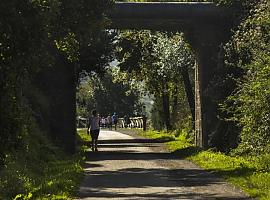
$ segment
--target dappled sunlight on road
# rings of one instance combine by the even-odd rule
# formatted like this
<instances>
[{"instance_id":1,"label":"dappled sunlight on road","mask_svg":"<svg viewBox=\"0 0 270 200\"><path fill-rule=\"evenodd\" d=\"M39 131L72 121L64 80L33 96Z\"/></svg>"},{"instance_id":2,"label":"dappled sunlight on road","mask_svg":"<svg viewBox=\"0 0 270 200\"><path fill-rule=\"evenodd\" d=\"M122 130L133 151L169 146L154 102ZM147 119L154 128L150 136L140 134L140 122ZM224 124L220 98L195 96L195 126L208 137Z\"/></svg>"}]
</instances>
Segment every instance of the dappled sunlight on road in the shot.
<instances>
[{"instance_id":1,"label":"dappled sunlight on road","mask_svg":"<svg viewBox=\"0 0 270 200\"><path fill-rule=\"evenodd\" d=\"M242 199L248 199L239 191L227 184L221 179L216 177L209 172L205 171L188 161L177 158L175 154L171 154L162 147L163 143L157 143L153 140L136 139L131 136L112 131L101 131L100 137L99 152L92 152L89 150L87 157L87 161L85 165L85 173L86 175L79 192L79 199L172 199L197 199L208 200L221 199L225 200Z\"/></svg>"}]
</instances>

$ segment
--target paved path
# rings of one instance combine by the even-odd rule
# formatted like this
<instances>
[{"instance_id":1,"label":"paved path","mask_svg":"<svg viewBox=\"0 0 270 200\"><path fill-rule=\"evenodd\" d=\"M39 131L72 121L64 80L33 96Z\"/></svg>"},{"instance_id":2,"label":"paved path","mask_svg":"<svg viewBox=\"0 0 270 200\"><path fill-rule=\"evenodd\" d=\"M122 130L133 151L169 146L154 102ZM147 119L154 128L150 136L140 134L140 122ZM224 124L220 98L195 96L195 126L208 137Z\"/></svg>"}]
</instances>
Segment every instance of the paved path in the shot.
<instances>
[{"instance_id":1,"label":"paved path","mask_svg":"<svg viewBox=\"0 0 270 200\"><path fill-rule=\"evenodd\" d=\"M216 177L210 173L206 172L190 162L185 160L180 160L162 148L162 144L156 143L149 143L149 141L136 139L131 136L112 131L101 131L100 136L101 143L99 148L99 152L90 152L86 163L85 170L86 176L80 188L78 198L83 200L114 199L126 199L130 200L153 199L173 199L191 200L195 199L200 200L245 200L249 199L238 190L229 185L222 180Z\"/></svg>"}]
</instances>

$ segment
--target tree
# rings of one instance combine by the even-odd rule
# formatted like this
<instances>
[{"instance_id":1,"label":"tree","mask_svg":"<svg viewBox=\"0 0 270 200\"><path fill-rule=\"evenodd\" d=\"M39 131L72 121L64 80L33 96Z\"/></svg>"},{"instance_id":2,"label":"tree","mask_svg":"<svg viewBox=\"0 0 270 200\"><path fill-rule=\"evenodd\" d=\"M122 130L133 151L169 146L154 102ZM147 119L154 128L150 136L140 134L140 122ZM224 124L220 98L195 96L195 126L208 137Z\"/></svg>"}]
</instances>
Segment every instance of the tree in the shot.
<instances>
[{"instance_id":1,"label":"tree","mask_svg":"<svg viewBox=\"0 0 270 200\"><path fill-rule=\"evenodd\" d=\"M76 88L79 76L82 71L100 73L104 73L106 66L112 59L110 54L112 38L110 33L105 31L104 27L107 21L104 13L113 2L105 0L98 1L94 0L88 1L84 0L78 1L65 1L59 4L58 10L49 27L49 53L55 58L55 64L49 68L42 68L37 75L35 79L35 85L47 99L49 107L43 110L47 113L41 111L38 115L45 116L45 120L39 120L39 124L46 122L47 131L52 139L65 148L66 152L72 153L75 151L76 137Z\"/></svg>"},{"instance_id":2,"label":"tree","mask_svg":"<svg viewBox=\"0 0 270 200\"><path fill-rule=\"evenodd\" d=\"M249 12L244 12L241 17L244 19L235 31L231 41L225 46L227 68L233 68L237 69L241 72L240 76L236 76L236 87L232 94L228 98L227 102L223 108L229 110L229 115L227 118L231 121L235 122L241 129L241 140L240 148L245 151L258 152L267 150L270 140L270 123L269 119L270 113L270 106L269 102L270 96L269 78L270 70L270 59L269 55L270 49L269 41L270 37L270 30L269 26L270 18L268 1L263 0L261 1L246 1L242 2L242 10L249 10Z\"/></svg>"},{"instance_id":3,"label":"tree","mask_svg":"<svg viewBox=\"0 0 270 200\"><path fill-rule=\"evenodd\" d=\"M124 33L120 36L119 43L118 59L120 60L119 68L132 74L131 76L144 83L146 90L153 94L156 99L161 99L162 104L162 115L160 115L168 130L172 129L171 120L171 97L177 98L177 88L182 84L181 69L192 66L194 62L192 55L181 34L173 34L157 32L144 31L134 32L129 31Z\"/></svg>"},{"instance_id":4,"label":"tree","mask_svg":"<svg viewBox=\"0 0 270 200\"><path fill-rule=\"evenodd\" d=\"M0 45L0 78L1 104L0 110L1 114L0 125L0 162L4 162L5 154L16 148L22 147L23 139L28 133L27 127L29 127L31 111L29 108L28 99L26 99L25 94L26 89L35 73L43 66L49 65L53 62L51 58L48 54L46 43L48 42L46 26L51 17L48 10L54 8L55 0L48 4L48 9L44 9L45 5L39 2L30 2L26 0L21 1L17 0L7 1L3 0L0 4L1 22Z\"/></svg>"},{"instance_id":5,"label":"tree","mask_svg":"<svg viewBox=\"0 0 270 200\"><path fill-rule=\"evenodd\" d=\"M111 35L107 32L103 30L106 20L104 13L107 8L111 5L112 1L99 1L95 0L87 1L83 0L79 1L61 1L57 0L47 1L12 0L8 1L3 0L0 4L1 17L0 56L1 60L0 71L1 108L0 157L1 162L4 162L5 154L13 149L23 145L25 136L31 133L31 128L36 122L41 130L48 135L56 142L60 145L63 145L66 151L72 153L75 149L75 93L78 74L83 70L90 71L103 72L107 62L110 62L111 58L109 54L111 45Z\"/></svg>"},{"instance_id":6,"label":"tree","mask_svg":"<svg viewBox=\"0 0 270 200\"><path fill-rule=\"evenodd\" d=\"M131 116L135 114L141 106L139 101L140 99L140 92L133 88L131 89L129 85L121 82L115 82L115 76L119 76L119 73L115 73L108 71L105 75L101 77L95 76L89 77L88 79L83 81L77 93L77 106L79 111L81 111L80 116L88 117L92 109L97 109L100 115L105 117L110 114L117 112L118 116L123 117L127 115Z\"/></svg>"}]
</instances>

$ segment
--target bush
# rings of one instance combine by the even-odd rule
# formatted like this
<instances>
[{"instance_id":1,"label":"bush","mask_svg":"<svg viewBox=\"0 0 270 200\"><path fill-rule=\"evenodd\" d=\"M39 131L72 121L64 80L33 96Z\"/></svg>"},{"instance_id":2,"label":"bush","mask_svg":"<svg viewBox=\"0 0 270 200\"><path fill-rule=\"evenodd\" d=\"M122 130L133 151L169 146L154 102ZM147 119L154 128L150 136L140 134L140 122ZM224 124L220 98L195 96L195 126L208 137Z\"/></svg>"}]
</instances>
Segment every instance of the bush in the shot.
<instances>
[{"instance_id":1,"label":"bush","mask_svg":"<svg viewBox=\"0 0 270 200\"><path fill-rule=\"evenodd\" d=\"M270 47L269 43L270 39L270 25L269 2L264 0L257 2L257 6L251 10L250 14L242 23L239 28L235 33L231 42L227 44L227 65L237 67L243 70L244 75L238 79L237 87L233 94L228 99L226 103L225 109L229 110L231 116L229 119L236 122L241 129L242 127L240 148L248 152L259 152L267 150L267 146L270 142L270 76L270 55L269 57Z\"/></svg>"},{"instance_id":2,"label":"bush","mask_svg":"<svg viewBox=\"0 0 270 200\"><path fill-rule=\"evenodd\" d=\"M14 151L7 154L4 167L0 170L0 199L53 199L54 197L58 199L67 199L74 195L83 174L82 163L82 155L76 154L72 156L68 156L58 147L53 144L41 133L38 130L33 124L27 135L24 138L22 145Z\"/></svg>"}]
</instances>

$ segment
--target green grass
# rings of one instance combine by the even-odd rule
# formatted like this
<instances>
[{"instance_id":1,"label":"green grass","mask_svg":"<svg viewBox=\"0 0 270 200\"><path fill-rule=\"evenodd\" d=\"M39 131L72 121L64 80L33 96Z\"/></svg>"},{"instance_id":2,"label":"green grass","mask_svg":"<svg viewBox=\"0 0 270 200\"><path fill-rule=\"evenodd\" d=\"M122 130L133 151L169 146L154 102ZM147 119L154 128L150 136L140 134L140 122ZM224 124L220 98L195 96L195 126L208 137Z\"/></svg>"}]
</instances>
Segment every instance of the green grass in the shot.
<instances>
[{"instance_id":1,"label":"green grass","mask_svg":"<svg viewBox=\"0 0 270 200\"><path fill-rule=\"evenodd\" d=\"M240 188L248 194L253 197L257 198L261 200L270 200L270 155L268 154L257 156L245 155L247 156L227 155L219 152L215 152L210 150L205 151L193 146L192 143L187 134L182 133L177 137L173 140L166 142L166 144L172 153L178 154L179 158L190 160L205 169L211 171L215 172L219 176L225 178L227 181ZM170 139L172 134L162 132L159 137L159 133L155 131L149 131L142 135L148 138L163 138L167 134Z\"/></svg>"},{"instance_id":2,"label":"green grass","mask_svg":"<svg viewBox=\"0 0 270 200\"><path fill-rule=\"evenodd\" d=\"M176 139L174 134L173 133L161 132L152 130L148 130L150 131L140 132L141 137L142 136L148 138L154 139L158 141L164 142L173 141Z\"/></svg>"},{"instance_id":3,"label":"green grass","mask_svg":"<svg viewBox=\"0 0 270 200\"><path fill-rule=\"evenodd\" d=\"M0 198L5 200L14 199L18 200L37 199L43 200L50 199L72 199L76 194L79 185L83 177L83 170L82 166L84 162L84 149L86 149L85 145L89 140L90 137L83 131L79 131L78 136L79 145L78 146L78 151L75 155L69 156L65 154L62 150L48 141L48 139L40 134L32 134L26 142L29 148L22 147L16 151L7 155L6 164L0 171Z\"/></svg>"},{"instance_id":4,"label":"green grass","mask_svg":"<svg viewBox=\"0 0 270 200\"><path fill-rule=\"evenodd\" d=\"M78 135L77 140L79 142L84 142L82 143L87 142L91 142L91 138L89 134L87 133L87 129L86 128L84 129L78 129L77 132Z\"/></svg>"}]
</instances>

